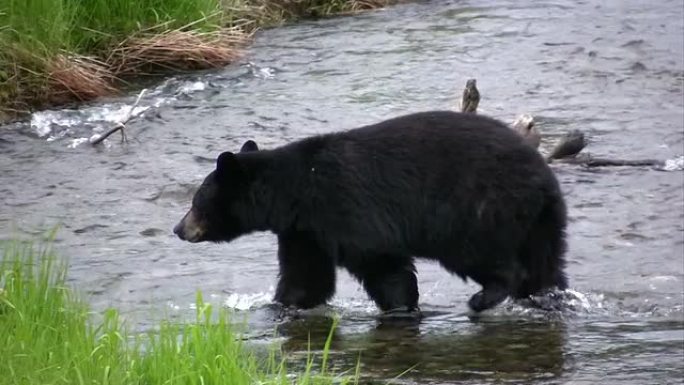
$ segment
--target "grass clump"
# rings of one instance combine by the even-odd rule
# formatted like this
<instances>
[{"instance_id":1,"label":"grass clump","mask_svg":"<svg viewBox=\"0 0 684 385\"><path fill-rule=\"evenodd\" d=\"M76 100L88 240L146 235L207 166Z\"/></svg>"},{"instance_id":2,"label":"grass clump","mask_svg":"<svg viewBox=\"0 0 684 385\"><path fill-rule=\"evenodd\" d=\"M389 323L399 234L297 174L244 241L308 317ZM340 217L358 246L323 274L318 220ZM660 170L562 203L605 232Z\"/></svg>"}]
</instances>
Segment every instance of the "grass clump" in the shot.
<instances>
[{"instance_id":1,"label":"grass clump","mask_svg":"<svg viewBox=\"0 0 684 385\"><path fill-rule=\"evenodd\" d=\"M400 0L223 0L224 8L238 20L248 20L258 27L269 27L281 25L283 22L303 19L318 18L341 15L346 15L384 7L390 4L398 2Z\"/></svg>"},{"instance_id":2,"label":"grass clump","mask_svg":"<svg viewBox=\"0 0 684 385\"><path fill-rule=\"evenodd\" d=\"M131 335L115 310L108 310L99 316L100 321L95 322L87 304L77 297L66 285L66 265L58 261L48 248L36 249L30 245L15 242L4 245L3 258L0 264L0 384L193 384L229 384L233 385L262 384L355 384L359 377L335 376L326 370L331 333L325 345L320 372L315 374L312 369L314 361L311 355L300 373L288 373L284 360L277 358L281 354L273 349L266 357L260 358L245 347L230 321L229 313L224 309L215 309L198 294L196 320L187 324L164 321L154 331L141 335Z\"/></svg>"},{"instance_id":3,"label":"grass clump","mask_svg":"<svg viewBox=\"0 0 684 385\"><path fill-rule=\"evenodd\" d=\"M1 0L0 5L0 112L26 112L30 109L87 100L114 93L123 84L121 80L136 76L217 67L234 62L256 28L279 25L288 20L351 13L383 6L394 0L99 0Z\"/></svg>"},{"instance_id":4,"label":"grass clump","mask_svg":"<svg viewBox=\"0 0 684 385\"><path fill-rule=\"evenodd\" d=\"M184 63L200 56L191 67L208 68L224 65L233 61L249 37L245 31L227 33L223 21L224 12L218 0L4 0L0 4L0 109L19 110L90 99L115 92L123 75L139 75L142 69L157 72L188 67ZM148 41L150 36L161 36L156 41L156 47L167 44L167 53L162 60L150 60L147 66L134 66L133 70L125 65L128 61L136 64L149 58L145 55L133 57L136 53L148 51L133 49L141 42Z\"/></svg>"}]
</instances>

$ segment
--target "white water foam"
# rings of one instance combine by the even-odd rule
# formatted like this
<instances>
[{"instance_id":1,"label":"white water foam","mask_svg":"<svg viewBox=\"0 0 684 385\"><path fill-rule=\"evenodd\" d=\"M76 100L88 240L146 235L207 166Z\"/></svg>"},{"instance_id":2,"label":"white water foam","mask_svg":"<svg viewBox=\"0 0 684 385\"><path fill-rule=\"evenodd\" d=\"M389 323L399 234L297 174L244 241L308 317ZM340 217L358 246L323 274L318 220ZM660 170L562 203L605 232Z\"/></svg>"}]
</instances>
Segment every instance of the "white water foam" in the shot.
<instances>
[{"instance_id":1,"label":"white water foam","mask_svg":"<svg viewBox=\"0 0 684 385\"><path fill-rule=\"evenodd\" d=\"M65 128L81 125L84 123L117 122L124 120L128 115L131 110L131 106L124 104L117 105L113 104L108 104L100 106L83 108L78 110L48 110L36 112L31 115L31 127L39 137L45 137L52 134L48 139L54 140L60 138L55 136ZM152 106L136 106L131 114L136 115L141 114ZM164 100L157 100L150 104L156 106L160 105Z\"/></svg>"},{"instance_id":2,"label":"white water foam","mask_svg":"<svg viewBox=\"0 0 684 385\"><path fill-rule=\"evenodd\" d=\"M36 135L49 141L57 140L74 133L73 129L83 128L85 124L90 124L94 135L90 137L80 137L72 139L68 144L68 148L74 148L90 140L96 139L97 135L112 127L116 123L121 122L129 116L143 116L148 110L168 104L178 99L181 95L186 96L205 90L208 86L207 82L197 81L178 81L178 79L171 78L148 92L138 105L133 108L133 100L129 103L109 103L92 106L83 106L76 109L47 110L35 112L31 116L30 127Z\"/></svg>"},{"instance_id":3,"label":"white water foam","mask_svg":"<svg viewBox=\"0 0 684 385\"><path fill-rule=\"evenodd\" d=\"M596 292L581 292L572 288L561 291L556 291L522 300L507 299L500 305L479 315L486 317L519 317L536 319L590 317L610 315L628 319L639 319L683 314L684 306L678 305L665 308L654 304L642 303L626 304L612 297L607 298L605 294ZM309 316L335 314L356 319L372 319L382 314L372 300L365 298L334 297L327 305L305 310L292 310L294 314ZM249 293L212 294L207 302L238 311L253 311L273 304L274 290L272 286L268 291ZM458 310L452 307L432 306L428 303L420 303L422 310L427 314L436 311L452 316L457 315ZM168 301L167 306L175 311L182 310L183 306ZM186 307L191 310L196 310L197 304L191 303ZM663 277L662 280L670 281L670 277Z\"/></svg>"},{"instance_id":4,"label":"white water foam","mask_svg":"<svg viewBox=\"0 0 684 385\"><path fill-rule=\"evenodd\" d=\"M252 75L257 78L264 79L270 79L275 78L275 69L268 67L261 67L256 64L252 62L248 62L245 66L249 69Z\"/></svg>"},{"instance_id":5,"label":"white water foam","mask_svg":"<svg viewBox=\"0 0 684 385\"><path fill-rule=\"evenodd\" d=\"M678 157L674 157L676 158L666 160L663 167L662 166L662 170L667 171L679 171L684 170L684 156L680 156Z\"/></svg>"},{"instance_id":6,"label":"white water foam","mask_svg":"<svg viewBox=\"0 0 684 385\"><path fill-rule=\"evenodd\" d=\"M544 295L532 297L532 301L536 304L532 306L524 301L515 301L508 299L497 309L506 313L525 314L536 313L545 314L549 311L542 309L548 306L564 312L568 311L574 313L591 313L605 310L605 298L603 294L597 293L584 293L571 289L557 291ZM221 301L223 306L237 310L252 310L273 303L274 290L271 286L267 292L245 293L231 293ZM327 308L332 308L346 312L365 314L377 314L379 310L373 301L367 298L348 298L334 297L328 304ZM217 295L212 295L212 298L221 298ZM424 304L426 308L430 308L430 304Z\"/></svg>"},{"instance_id":7,"label":"white water foam","mask_svg":"<svg viewBox=\"0 0 684 385\"><path fill-rule=\"evenodd\" d=\"M184 94L188 94L199 91L202 91L206 89L207 85L205 82L197 81L187 81L182 84L178 92Z\"/></svg>"},{"instance_id":8,"label":"white water foam","mask_svg":"<svg viewBox=\"0 0 684 385\"><path fill-rule=\"evenodd\" d=\"M378 313L379 311L376 305L372 300L368 299L342 298L335 297L328 303L333 307L338 309L342 309L346 311L351 311L355 313L366 313L371 314Z\"/></svg>"},{"instance_id":9,"label":"white water foam","mask_svg":"<svg viewBox=\"0 0 684 385\"><path fill-rule=\"evenodd\" d=\"M247 310L266 305L272 302L273 292L269 291L270 292L263 292L248 294L232 293L223 301L223 305L226 307L237 310Z\"/></svg>"},{"instance_id":10,"label":"white water foam","mask_svg":"<svg viewBox=\"0 0 684 385\"><path fill-rule=\"evenodd\" d=\"M72 139L68 146L66 147L70 148L74 148L86 142L90 142L88 138L75 138L77 139Z\"/></svg>"},{"instance_id":11,"label":"white water foam","mask_svg":"<svg viewBox=\"0 0 684 385\"><path fill-rule=\"evenodd\" d=\"M246 310L252 310L271 303L273 296L273 288L270 288L270 291L266 292L250 293L233 293L224 298L224 296L219 294L210 294L209 299L203 302L213 304L219 306L224 306L231 309L243 311ZM183 310L186 306L181 306L172 301L168 301L166 305L169 308L175 311ZM194 302L192 302L187 305L187 309L192 310L196 310L198 305Z\"/></svg>"},{"instance_id":12,"label":"white water foam","mask_svg":"<svg viewBox=\"0 0 684 385\"><path fill-rule=\"evenodd\" d=\"M512 316L524 315L522 316L540 317L559 316L585 314L598 314L605 313L606 309L605 296L600 293L585 293L572 289L567 289L560 291L555 291L521 300L513 300L509 298L499 306L487 312L492 314Z\"/></svg>"}]
</instances>

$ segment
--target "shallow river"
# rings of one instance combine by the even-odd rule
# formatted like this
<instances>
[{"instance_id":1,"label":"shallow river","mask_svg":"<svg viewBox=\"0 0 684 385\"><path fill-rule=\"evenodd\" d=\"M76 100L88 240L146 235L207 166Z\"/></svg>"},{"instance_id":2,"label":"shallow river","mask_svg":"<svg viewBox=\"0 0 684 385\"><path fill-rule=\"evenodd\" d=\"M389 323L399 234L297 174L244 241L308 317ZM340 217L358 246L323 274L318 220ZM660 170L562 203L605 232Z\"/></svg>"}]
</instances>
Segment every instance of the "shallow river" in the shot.
<instances>
[{"instance_id":1,"label":"shallow river","mask_svg":"<svg viewBox=\"0 0 684 385\"><path fill-rule=\"evenodd\" d=\"M218 71L173 78L150 89L138 107L151 109L129 124L127 145L114 136L98 149L83 141L124 116L137 96L132 94L72 109L36 113L30 122L0 127L0 237L32 236L59 224L55 248L70 260L70 278L98 309L114 305L142 329L164 315L191 316L196 289L211 302L235 309L248 317L248 331L255 341L271 341L275 329L286 349L303 359L308 337L319 347L331 324L331 313L342 317L332 345L334 366L340 370L353 367L360 355L363 374L378 379L392 378L412 367L397 383L440 384L502 382L529 383L681 383L684 370L684 176L681 165L684 148L684 54L682 1L563 1L529 2L480 0L476 1L436 1L401 5L357 16L301 24L260 32L243 61ZM188 208L195 187L212 168L218 152L237 149L245 139L255 139L262 147L272 147L305 136L358 126L412 111L455 108L467 78L478 78L482 112L511 122L518 113L533 113L545 138L542 148L547 150L562 133L579 128L591 139L586 151L605 158L669 160L670 172L646 167L584 169L577 166L553 165L566 195L570 213L568 270L572 288L564 312L545 314L508 302L478 319L469 318L465 301L479 288L451 276L435 264L419 263L420 306L427 316L417 325L380 324L375 309L358 284L342 271L336 297L327 308L284 318L269 305L277 273L275 238L270 234L255 234L226 245L193 245L179 241L170 231Z\"/></svg>"}]
</instances>

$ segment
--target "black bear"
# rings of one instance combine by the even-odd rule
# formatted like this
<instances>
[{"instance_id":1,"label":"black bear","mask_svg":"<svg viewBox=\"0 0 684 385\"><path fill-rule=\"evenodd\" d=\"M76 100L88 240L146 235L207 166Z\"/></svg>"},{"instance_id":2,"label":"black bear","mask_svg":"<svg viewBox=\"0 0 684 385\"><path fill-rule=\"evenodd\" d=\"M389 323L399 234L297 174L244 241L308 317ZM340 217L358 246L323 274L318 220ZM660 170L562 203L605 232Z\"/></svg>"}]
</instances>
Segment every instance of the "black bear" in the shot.
<instances>
[{"instance_id":1,"label":"black bear","mask_svg":"<svg viewBox=\"0 0 684 385\"><path fill-rule=\"evenodd\" d=\"M275 300L285 305L308 308L324 303L334 295L336 266L344 267L361 282L368 294L383 311L417 310L418 294L414 263L416 257L438 260L445 269L465 279L471 278L483 287L468 300L471 310L480 311L496 306L507 297L522 298L554 287L565 289L567 285L564 269L566 208L558 182L543 158L516 133L499 121L479 115L440 111L413 113L352 130L310 137L270 150L258 149L256 143L248 141L239 153L224 152L218 157L215 170L208 175L194 197L191 209L173 230L179 237L190 242L227 242L253 231L271 231L277 235L280 273Z\"/></svg>"}]
</instances>

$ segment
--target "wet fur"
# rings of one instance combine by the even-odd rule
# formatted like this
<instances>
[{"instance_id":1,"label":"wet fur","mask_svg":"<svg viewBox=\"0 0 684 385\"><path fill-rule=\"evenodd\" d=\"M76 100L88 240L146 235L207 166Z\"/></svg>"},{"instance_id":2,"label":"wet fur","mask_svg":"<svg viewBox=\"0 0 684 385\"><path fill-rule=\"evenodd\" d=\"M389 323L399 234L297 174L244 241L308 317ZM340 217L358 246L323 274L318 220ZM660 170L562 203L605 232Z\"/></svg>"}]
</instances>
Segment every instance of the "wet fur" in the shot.
<instances>
[{"instance_id":1,"label":"wet fur","mask_svg":"<svg viewBox=\"0 0 684 385\"><path fill-rule=\"evenodd\" d=\"M239 154L224 153L218 158L216 170L209 175L193 200L193 209L207 227L202 241L227 241L254 231L271 231L278 235L280 276L275 299L283 304L307 308L323 303L333 296L335 288L335 267L342 266L357 278L382 310L417 308L418 294L414 264L415 257L437 260L446 269L464 279L471 278L484 287L468 303L476 312L495 306L508 296L521 298L555 286L564 289L568 284L563 272L565 247L566 209L557 180L541 156L518 135L501 122L478 115L433 111L413 114L352 130L307 138L272 150L259 150L250 144Z\"/></svg>"}]
</instances>

